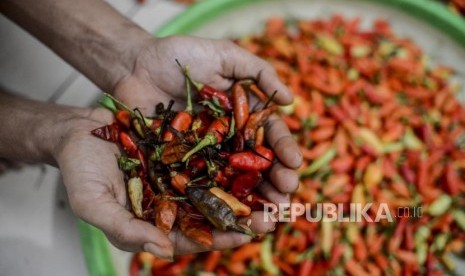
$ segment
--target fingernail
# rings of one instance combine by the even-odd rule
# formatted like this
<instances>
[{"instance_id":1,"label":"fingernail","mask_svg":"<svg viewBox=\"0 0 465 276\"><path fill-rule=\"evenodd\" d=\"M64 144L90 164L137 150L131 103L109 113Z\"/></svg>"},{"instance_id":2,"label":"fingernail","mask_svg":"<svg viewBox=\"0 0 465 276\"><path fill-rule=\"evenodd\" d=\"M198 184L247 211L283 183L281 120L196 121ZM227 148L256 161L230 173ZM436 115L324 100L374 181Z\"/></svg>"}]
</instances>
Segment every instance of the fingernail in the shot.
<instances>
[{"instance_id":1,"label":"fingernail","mask_svg":"<svg viewBox=\"0 0 465 276\"><path fill-rule=\"evenodd\" d=\"M145 243L143 247L145 252L146 251L149 252L159 257L169 261L173 262L173 254L171 250L166 248L162 248L152 243Z\"/></svg>"}]
</instances>

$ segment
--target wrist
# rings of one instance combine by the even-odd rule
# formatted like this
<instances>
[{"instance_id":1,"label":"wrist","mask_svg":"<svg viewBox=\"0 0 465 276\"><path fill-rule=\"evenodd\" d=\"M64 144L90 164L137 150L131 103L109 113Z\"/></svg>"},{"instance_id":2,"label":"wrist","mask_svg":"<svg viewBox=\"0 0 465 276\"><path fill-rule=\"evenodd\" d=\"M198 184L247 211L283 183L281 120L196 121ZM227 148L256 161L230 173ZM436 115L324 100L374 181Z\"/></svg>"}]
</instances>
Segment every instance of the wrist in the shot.
<instances>
[{"instance_id":1,"label":"wrist","mask_svg":"<svg viewBox=\"0 0 465 276\"><path fill-rule=\"evenodd\" d=\"M130 25L110 33L108 37L103 37L102 46L107 49L109 57L105 60L109 63L104 65L106 74L105 83L99 84L98 80L101 76L95 75L95 82L99 85L101 89L109 93L112 93L119 82L132 74L139 55L142 50L153 41L154 37L138 26L134 25Z\"/></svg>"},{"instance_id":2,"label":"wrist","mask_svg":"<svg viewBox=\"0 0 465 276\"><path fill-rule=\"evenodd\" d=\"M29 142L34 156L37 156L37 161L44 162L54 166L58 165L58 161L64 145L68 142L72 132L81 128L84 131L80 126L90 112L89 109L58 106L50 106L53 111L53 116L49 113L38 116L37 121L32 128L32 131Z\"/></svg>"}]
</instances>

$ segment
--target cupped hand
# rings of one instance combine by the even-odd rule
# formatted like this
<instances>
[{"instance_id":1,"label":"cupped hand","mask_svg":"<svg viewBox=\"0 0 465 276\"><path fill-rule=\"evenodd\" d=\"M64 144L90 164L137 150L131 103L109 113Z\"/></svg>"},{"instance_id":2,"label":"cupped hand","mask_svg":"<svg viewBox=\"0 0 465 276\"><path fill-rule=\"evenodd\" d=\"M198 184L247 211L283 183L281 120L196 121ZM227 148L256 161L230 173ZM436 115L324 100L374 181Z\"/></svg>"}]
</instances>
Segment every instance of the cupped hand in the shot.
<instances>
[{"instance_id":1,"label":"cupped hand","mask_svg":"<svg viewBox=\"0 0 465 276\"><path fill-rule=\"evenodd\" d=\"M111 122L113 118L112 114L106 110L100 109L93 109L83 112L83 116L67 119L64 133L62 133L61 143L56 151L55 158L62 173L70 204L74 213L85 221L101 229L112 243L118 248L128 251L148 251L160 257L169 259L178 254L185 254L209 250L223 250L241 245L250 241L250 237L239 233L223 232L214 230L212 247L207 248L188 239L179 231L175 229L167 236L157 228L148 222L135 218L129 210L126 190L122 172L118 168L116 156L122 154L115 144L104 141L91 135L90 131ZM262 224L253 222L250 227L254 232L263 233L273 226L273 223ZM254 213L251 218L261 217L259 213Z\"/></svg>"},{"instance_id":2,"label":"cupped hand","mask_svg":"<svg viewBox=\"0 0 465 276\"><path fill-rule=\"evenodd\" d=\"M270 96L277 91L273 99L275 103L282 105L291 104L293 97L289 90L279 79L274 69L270 64L229 41L205 39L187 36L174 36L163 38L146 40L143 46L138 47L140 50L134 58L133 72L118 82L114 90L114 95L132 107L138 107L146 114L152 114L157 103L162 102L166 103L173 98L177 101L179 110L184 108L186 92L185 87L185 81L182 71L176 63L176 59L184 66L189 66L192 78L197 81L224 90L229 89L235 80L246 79L253 79L266 94ZM277 155L279 162L274 165L268 178L273 185L262 185L261 189L262 193L275 203L285 203L289 201L288 193L295 191L298 185L298 176L294 169L301 165L302 157L297 144L293 139L286 125L276 114L269 118L266 124L267 141Z\"/></svg>"},{"instance_id":3,"label":"cupped hand","mask_svg":"<svg viewBox=\"0 0 465 276\"><path fill-rule=\"evenodd\" d=\"M137 107L145 114L152 114L157 103L175 99L180 110L185 106L185 80L181 70L174 60L190 67L192 78L197 81L226 91L236 79L254 79L263 91L270 96L277 90L274 100L277 104L288 104L292 102L292 96L285 85L281 83L271 65L228 41L203 39L191 37L176 36L160 39L148 40L135 58L132 73L120 80L113 91L114 95L131 107ZM159 230L149 223L134 218L126 208L127 203L124 182L116 164L114 154L118 152L116 147L88 135L91 127L85 127L84 131L72 133L71 137L79 147L70 142L67 155L82 157L63 161L66 166L64 175L73 208L77 214L87 221L103 230L112 242L119 248L132 251L145 250L165 258L173 254L182 254L210 250L221 250L235 247L250 241L250 237L238 233L214 231L213 247L209 248L198 245L182 235L179 231L172 231L168 239ZM294 169L300 166L302 158L297 145L283 121L276 115L272 115L265 124L268 142L275 152L279 160L272 167L267 182L259 187L261 193L274 203L289 203L288 193L292 192L298 187L298 177ZM274 230L274 223L264 221L263 212L254 212L251 216L252 220L251 229L259 234ZM111 116L106 114L105 121L111 120Z\"/></svg>"}]
</instances>

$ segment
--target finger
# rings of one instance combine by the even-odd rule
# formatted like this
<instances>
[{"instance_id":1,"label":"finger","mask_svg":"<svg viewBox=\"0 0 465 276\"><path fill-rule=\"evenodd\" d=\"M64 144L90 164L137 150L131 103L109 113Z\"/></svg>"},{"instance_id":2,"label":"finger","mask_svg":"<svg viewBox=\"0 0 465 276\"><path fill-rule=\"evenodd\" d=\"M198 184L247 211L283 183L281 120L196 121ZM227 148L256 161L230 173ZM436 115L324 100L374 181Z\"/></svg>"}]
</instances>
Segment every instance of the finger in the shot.
<instances>
[{"instance_id":1,"label":"finger","mask_svg":"<svg viewBox=\"0 0 465 276\"><path fill-rule=\"evenodd\" d=\"M278 115L272 114L268 119L265 125L266 137L269 144L273 149L281 163L287 167L296 169L299 168L303 160L302 155L296 141L293 138L288 128L282 119L280 119Z\"/></svg>"},{"instance_id":2,"label":"finger","mask_svg":"<svg viewBox=\"0 0 465 276\"><path fill-rule=\"evenodd\" d=\"M262 59L250 53L231 42L223 42L228 44L223 47L227 49L221 53L223 53L222 59L223 61L223 76L228 78L241 79L250 78L254 79L263 91L270 97L276 90L277 92L273 100L278 104L286 105L292 103L293 97L289 90L279 79L273 67L268 63Z\"/></svg>"},{"instance_id":3,"label":"finger","mask_svg":"<svg viewBox=\"0 0 465 276\"><path fill-rule=\"evenodd\" d=\"M169 236L175 245L175 255L194 253L215 250L225 250L237 247L244 244L251 242L251 237L240 233L227 231L229 232L220 231L215 229L213 232L213 243L211 247L204 246L197 243L193 241L184 235L178 230L176 231L172 231Z\"/></svg>"},{"instance_id":4,"label":"finger","mask_svg":"<svg viewBox=\"0 0 465 276\"><path fill-rule=\"evenodd\" d=\"M265 220L264 212L262 211L254 211L250 216L241 218L239 219L239 223L242 225L248 225L250 221L250 225L249 227L253 232L257 234L261 234L271 232L276 228L276 223L270 220Z\"/></svg>"},{"instance_id":5,"label":"finger","mask_svg":"<svg viewBox=\"0 0 465 276\"><path fill-rule=\"evenodd\" d=\"M274 164L269 173L269 178L273 184L280 192L285 193L292 193L296 191L298 187L299 180L298 173L294 170L288 168L279 163Z\"/></svg>"},{"instance_id":6,"label":"finger","mask_svg":"<svg viewBox=\"0 0 465 276\"><path fill-rule=\"evenodd\" d=\"M127 251L132 251L134 252L143 250L165 259L172 259L173 255L173 245L166 235L162 233L159 229L144 221L136 218L128 211L116 202L115 198L111 194L99 196L93 203L87 202L81 202L80 204L72 203L73 209L81 210L78 212L85 215L81 216L84 220L102 230L106 235L112 244L121 249Z\"/></svg>"},{"instance_id":7,"label":"finger","mask_svg":"<svg viewBox=\"0 0 465 276\"><path fill-rule=\"evenodd\" d=\"M262 183L257 187L257 188L263 196L269 200L273 203L279 206L279 204L286 204L290 203L290 198L289 194L284 194L280 192L272 185L266 181Z\"/></svg>"}]
</instances>

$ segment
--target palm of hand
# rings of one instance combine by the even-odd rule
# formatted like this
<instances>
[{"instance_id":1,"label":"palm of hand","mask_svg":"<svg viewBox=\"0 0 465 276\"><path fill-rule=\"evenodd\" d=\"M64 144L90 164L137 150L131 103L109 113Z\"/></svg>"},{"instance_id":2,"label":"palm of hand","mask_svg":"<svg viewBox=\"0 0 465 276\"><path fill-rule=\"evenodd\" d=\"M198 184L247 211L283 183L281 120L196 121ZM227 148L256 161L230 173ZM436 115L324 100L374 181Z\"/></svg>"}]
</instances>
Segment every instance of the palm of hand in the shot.
<instances>
[{"instance_id":1,"label":"palm of hand","mask_svg":"<svg viewBox=\"0 0 465 276\"><path fill-rule=\"evenodd\" d=\"M68 143L63 147L63 151L68 158L62 158L60 163L73 210L85 220L102 229L113 243L119 248L132 251L145 250L163 257L170 257L173 251L177 254L196 252L211 249L217 250L231 248L249 241L249 237L236 233L214 231L212 248L206 248L195 243L186 238L178 231L172 231L168 239L160 230L148 223L134 218L126 208L127 200L122 174L118 169L114 154L119 152L116 146L91 136L90 131L111 121L111 114L96 110L95 116L79 123L79 127L69 135ZM114 90L114 95L131 107L137 107L145 114L153 114L155 105L160 102L166 103L172 99L176 100L178 110L185 106L185 79L174 59L178 59L181 64L190 66L193 80L221 89L230 88L234 79L254 78L268 95L278 90L275 102L282 104L289 104L292 98L284 85L280 82L271 66L229 42L185 37L171 37L152 41L140 52L135 62L133 72L118 83ZM267 183L261 187L260 192L274 202L289 202L286 194L296 189L298 180L297 175L291 168L300 166L301 158L298 148L284 123L276 115L269 118L266 126L268 143L272 146L280 162L274 165L270 173L269 178L273 185ZM251 229L259 234L273 229L274 223L264 223L262 212L253 212Z\"/></svg>"},{"instance_id":2,"label":"palm of hand","mask_svg":"<svg viewBox=\"0 0 465 276\"><path fill-rule=\"evenodd\" d=\"M71 122L70 129L65 138L58 157L58 161L63 177L72 209L79 217L101 229L113 244L121 249L131 251L149 251L163 257L170 257L173 249L175 254L183 254L207 250L208 249L189 240L178 231L173 231L168 237L150 223L137 219L128 211L126 190L122 174L117 166L116 155L121 154L117 146L90 135L91 130L111 122L112 116L107 110L95 109L88 118L77 118ZM224 233L215 231L213 249L227 249L250 241L249 237L235 233Z\"/></svg>"}]
</instances>

